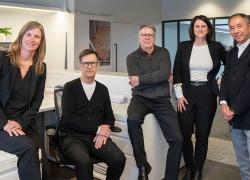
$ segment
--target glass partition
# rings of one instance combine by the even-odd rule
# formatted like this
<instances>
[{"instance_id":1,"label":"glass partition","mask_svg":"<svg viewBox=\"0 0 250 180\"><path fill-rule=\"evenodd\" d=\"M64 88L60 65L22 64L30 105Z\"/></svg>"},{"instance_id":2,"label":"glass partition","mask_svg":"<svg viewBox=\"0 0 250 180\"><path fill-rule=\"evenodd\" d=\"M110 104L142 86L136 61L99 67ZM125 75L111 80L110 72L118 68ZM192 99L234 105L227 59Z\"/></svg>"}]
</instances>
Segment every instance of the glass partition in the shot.
<instances>
[{"instance_id":1,"label":"glass partition","mask_svg":"<svg viewBox=\"0 0 250 180\"><path fill-rule=\"evenodd\" d=\"M228 18L223 18L225 19L215 19L215 37L216 41L217 41L221 42L227 51L231 49L232 48L234 43L233 44L233 40L230 34L228 24L227 25L228 21Z\"/></svg>"},{"instance_id":2,"label":"glass partition","mask_svg":"<svg viewBox=\"0 0 250 180\"><path fill-rule=\"evenodd\" d=\"M215 19L215 27L214 25L215 33L215 40L222 43L222 44L228 52L234 45L234 43L233 39L230 34L228 24L228 18L223 18L221 19ZM217 75L217 78L220 78L222 76L224 69L224 65L222 65Z\"/></svg>"},{"instance_id":3,"label":"glass partition","mask_svg":"<svg viewBox=\"0 0 250 180\"><path fill-rule=\"evenodd\" d=\"M189 28L191 21L189 20L187 21L180 21L180 42L183 41L189 40L190 39L189 36Z\"/></svg>"},{"instance_id":4,"label":"glass partition","mask_svg":"<svg viewBox=\"0 0 250 180\"><path fill-rule=\"evenodd\" d=\"M164 35L165 33L164 38L165 46L169 51L171 60L172 68L173 66L174 59L175 57L175 53L177 49L177 41L178 43L177 34L178 29L177 24L177 22L171 22L164 24Z\"/></svg>"}]
</instances>

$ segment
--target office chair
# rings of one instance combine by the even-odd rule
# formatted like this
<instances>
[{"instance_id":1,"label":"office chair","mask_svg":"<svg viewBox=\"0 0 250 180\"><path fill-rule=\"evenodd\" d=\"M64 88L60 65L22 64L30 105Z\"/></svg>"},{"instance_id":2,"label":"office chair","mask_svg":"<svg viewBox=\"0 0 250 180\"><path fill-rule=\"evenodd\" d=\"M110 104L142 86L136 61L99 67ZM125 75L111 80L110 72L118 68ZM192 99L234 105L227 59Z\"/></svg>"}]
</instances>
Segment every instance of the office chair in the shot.
<instances>
[{"instance_id":1,"label":"office chair","mask_svg":"<svg viewBox=\"0 0 250 180\"><path fill-rule=\"evenodd\" d=\"M54 154L56 162L62 167L65 166L73 166L73 163L61 153L61 150L59 145L60 133L60 122L62 114L61 99L62 101L63 86L56 86L54 90L54 95L55 109L57 121L55 125L47 127L47 131L46 129L47 134L51 140L50 146L52 146L52 148L51 148ZM91 161L93 165L94 164L101 163L101 160L95 157L92 157ZM121 128L117 127L118 126L114 126L110 128L112 132L121 132Z\"/></svg>"}]
</instances>

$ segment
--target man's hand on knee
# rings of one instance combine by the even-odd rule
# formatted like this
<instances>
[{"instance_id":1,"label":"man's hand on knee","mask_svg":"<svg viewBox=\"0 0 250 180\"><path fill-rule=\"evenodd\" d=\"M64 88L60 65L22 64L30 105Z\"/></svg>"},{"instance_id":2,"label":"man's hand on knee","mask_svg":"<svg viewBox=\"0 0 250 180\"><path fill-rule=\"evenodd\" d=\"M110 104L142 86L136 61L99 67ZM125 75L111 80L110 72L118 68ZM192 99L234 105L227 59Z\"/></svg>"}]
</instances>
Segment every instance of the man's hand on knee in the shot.
<instances>
[{"instance_id":1,"label":"man's hand on knee","mask_svg":"<svg viewBox=\"0 0 250 180\"><path fill-rule=\"evenodd\" d=\"M95 142L95 148L98 149L102 147L102 145L105 145L107 141L108 137L98 134L97 134L94 139L93 142Z\"/></svg>"},{"instance_id":2,"label":"man's hand on knee","mask_svg":"<svg viewBox=\"0 0 250 180\"><path fill-rule=\"evenodd\" d=\"M14 136L24 135L25 135L25 134L22 129L21 125L17 122L13 120L8 120L7 124L4 126L4 130L11 136L16 135Z\"/></svg>"},{"instance_id":3,"label":"man's hand on knee","mask_svg":"<svg viewBox=\"0 0 250 180\"><path fill-rule=\"evenodd\" d=\"M103 125L99 126L99 128L97 134L94 139L93 141L95 142L95 148L98 149L102 147L102 145L106 144L107 139L110 137L111 131L110 126L108 125Z\"/></svg>"}]
</instances>

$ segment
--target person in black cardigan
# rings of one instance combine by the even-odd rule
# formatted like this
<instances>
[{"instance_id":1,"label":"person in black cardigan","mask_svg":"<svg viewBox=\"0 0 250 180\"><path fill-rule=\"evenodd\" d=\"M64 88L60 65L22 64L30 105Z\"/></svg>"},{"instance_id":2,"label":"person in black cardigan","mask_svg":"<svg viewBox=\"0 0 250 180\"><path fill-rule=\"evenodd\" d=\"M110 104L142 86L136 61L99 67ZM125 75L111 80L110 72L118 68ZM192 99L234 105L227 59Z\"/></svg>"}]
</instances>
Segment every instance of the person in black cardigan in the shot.
<instances>
[{"instance_id":1,"label":"person in black cardigan","mask_svg":"<svg viewBox=\"0 0 250 180\"><path fill-rule=\"evenodd\" d=\"M76 175L78 180L93 180L93 165L91 162L91 157L96 157L108 165L106 180L119 180L125 165L125 157L122 152L110 138L111 128L114 124L114 120L115 120L112 109L108 90L104 85L94 80L99 62L98 55L94 50L86 49L79 54L80 68L82 73L81 77L66 83L63 90L62 101L61 139L61 146L63 154L72 161L75 166Z\"/></svg>"},{"instance_id":2,"label":"person in black cardigan","mask_svg":"<svg viewBox=\"0 0 250 180\"><path fill-rule=\"evenodd\" d=\"M0 52L0 150L16 155L18 158L18 164L17 162L19 176L20 180L26 180L28 179L37 180L41 179L39 168L38 151L39 137L35 125L35 117L43 100L46 75L46 65L43 63L46 50L46 46L44 30L41 24L35 21L32 21L25 24L20 31L15 41L11 44L8 52Z\"/></svg>"},{"instance_id":3,"label":"person in black cardigan","mask_svg":"<svg viewBox=\"0 0 250 180\"><path fill-rule=\"evenodd\" d=\"M208 143L208 139L215 114L217 106L217 96L219 92L219 89L215 78L221 66L221 60L224 64L226 52L224 48L219 42L212 41L213 33L212 25L206 16L200 15L201 16L196 16L192 19L189 31L191 41L185 41L180 43L176 54L173 72L173 84L177 100L177 107L179 118L181 128L184 140L183 149L183 153L186 169L183 179L186 180L190 180L194 178L195 180L202 179L202 170L207 155ZM195 148L195 153L193 153L193 146L191 138L194 128L195 125L195 135L196 139Z\"/></svg>"}]
</instances>

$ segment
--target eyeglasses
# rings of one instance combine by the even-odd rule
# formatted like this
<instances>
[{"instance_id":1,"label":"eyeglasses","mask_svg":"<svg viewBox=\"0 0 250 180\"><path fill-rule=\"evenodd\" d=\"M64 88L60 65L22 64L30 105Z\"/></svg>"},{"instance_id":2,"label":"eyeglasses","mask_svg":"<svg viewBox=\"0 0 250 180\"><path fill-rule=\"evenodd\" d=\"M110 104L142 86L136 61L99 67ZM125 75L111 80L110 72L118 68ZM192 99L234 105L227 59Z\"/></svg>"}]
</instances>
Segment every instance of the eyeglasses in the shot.
<instances>
[{"instance_id":1,"label":"eyeglasses","mask_svg":"<svg viewBox=\"0 0 250 180\"><path fill-rule=\"evenodd\" d=\"M146 38L150 38L150 39L154 37L154 34L140 34L141 37Z\"/></svg>"},{"instance_id":2,"label":"eyeglasses","mask_svg":"<svg viewBox=\"0 0 250 180\"><path fill-rule=\"evenodd\" d=\"M83 61L80 63L84 66L82 67L88 68L89 66L92 67L96 67L98 63L97 61L95 62L89 62Z\"/></svg>"}]
</instances>

